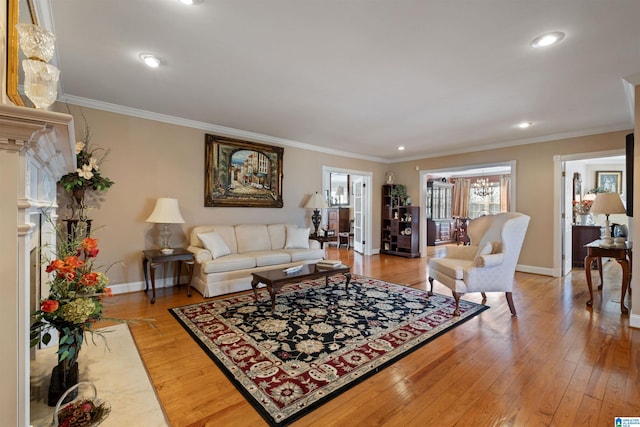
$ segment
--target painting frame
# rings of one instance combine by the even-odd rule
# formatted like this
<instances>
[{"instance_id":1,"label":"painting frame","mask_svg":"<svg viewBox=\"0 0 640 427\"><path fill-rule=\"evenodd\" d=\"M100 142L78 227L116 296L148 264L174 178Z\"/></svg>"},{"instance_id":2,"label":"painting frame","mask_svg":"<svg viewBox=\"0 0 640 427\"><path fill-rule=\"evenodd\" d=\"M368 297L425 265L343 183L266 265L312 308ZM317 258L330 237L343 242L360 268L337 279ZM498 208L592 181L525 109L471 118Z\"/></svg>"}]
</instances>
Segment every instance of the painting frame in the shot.
<instances>
[{"instance_id":1,"label":"painting frame","mask_svg":"<svg viewBox=\"0 0 640 427\"><path fill-rule=\"evenodd\" d=\"M205 207L236 207L283 208L283 162L284 148L280 147L233 138L210 134L205 134Z\"/></svg>"},{"instance_id":2,"label":"painting frame","mask_svg":"<svg viewBox=\"0 0 640 427\"><path fill-rule=\"evenodd\" d=\"M622 193L622 171L596 171L596 187L604 190L610 192L614 192L620 194Z\"/></svg>"}]
</instances>

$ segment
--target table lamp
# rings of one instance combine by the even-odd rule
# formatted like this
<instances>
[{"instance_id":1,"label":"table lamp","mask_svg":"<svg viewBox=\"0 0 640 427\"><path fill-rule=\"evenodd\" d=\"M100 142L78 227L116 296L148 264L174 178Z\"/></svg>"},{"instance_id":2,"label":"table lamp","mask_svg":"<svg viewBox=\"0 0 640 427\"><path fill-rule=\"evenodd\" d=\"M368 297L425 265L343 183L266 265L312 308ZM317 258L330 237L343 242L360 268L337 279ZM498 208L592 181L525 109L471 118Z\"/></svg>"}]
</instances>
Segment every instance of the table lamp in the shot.
<instances>
[{"instance_id":1,"label":"table lamp","mask_svg":"<svg viewBox=\"0 0 640 427\"><path fill-rule=\"evenodd\" d=\"M611 243L613 240L611 236L611 230L609 220L609 214L619 214L626 213L626 210L618 193L611 192L607 193L598 193L589 211L594 214L603 214L606 216L605 227L605 234L604 239L606 243Z\"/></svg>"},{"instance_id":2,"label":"table lamp","mask_svg":"<svg viewBox=\"0 0 640 427\"><path fill-rule=\"evenodd\" d=\"M321 217L320 210L328 207L325 201L321 195L316 192L307 202L304 207L308 209L314 209L312 216L312 222L315 228L314 235L317 235L319 226L321 221Z\"/></svg>"},{"instance_id":3,"label":"table lamp","mask_svg":"<svg viewBox=\"0 0 640 427\"><path fill-rule=\"evenodd\" d=\"M169 198L158 198L154 209L151 215L147 218L146 222L162 224L160 235L162 245L160 249L162 253L167 255L173 253L173 249L169 245L171 235L171 231L169 229L169 224L185 222L180 213L177 199Z\"/></svg>"}]
</instances>

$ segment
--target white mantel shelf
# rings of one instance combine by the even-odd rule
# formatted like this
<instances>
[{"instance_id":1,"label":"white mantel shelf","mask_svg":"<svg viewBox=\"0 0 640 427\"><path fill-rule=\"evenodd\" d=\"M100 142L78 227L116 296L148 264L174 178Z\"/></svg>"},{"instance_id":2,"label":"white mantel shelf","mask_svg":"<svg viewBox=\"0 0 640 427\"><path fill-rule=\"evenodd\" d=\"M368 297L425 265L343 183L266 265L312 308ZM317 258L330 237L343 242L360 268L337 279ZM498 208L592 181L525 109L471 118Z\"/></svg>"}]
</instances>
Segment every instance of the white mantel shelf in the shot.
<instances>
[{"instance_id":1,"label":"white mantel shelf","mask_svg":"<svg viewBox=\"0 0 640 427\"><path fill-rule=\"evenodd\" d=\"M76 168L75 139L72 115L11 105L0 104L0 201L0 269L2 298L0 298L0 328L3 344L0 348L0 357L5 363L0 366L0 375L3 379L0 389L0 415L3 425L27 426L29 422L29 394L30 360L29 336L30 314L40 297L33 290L33 278L41 277L41 267L31 257L38 252L42 244L56 244L49 225L41 225L39 220L42 210L46 210L51 217L55 217L56 203L56 183L60 177ZM34 235L34 230L43 231L38 235ZM43 242L38 241L37 236L42 236Z\"/></svg>"}]
</instances>

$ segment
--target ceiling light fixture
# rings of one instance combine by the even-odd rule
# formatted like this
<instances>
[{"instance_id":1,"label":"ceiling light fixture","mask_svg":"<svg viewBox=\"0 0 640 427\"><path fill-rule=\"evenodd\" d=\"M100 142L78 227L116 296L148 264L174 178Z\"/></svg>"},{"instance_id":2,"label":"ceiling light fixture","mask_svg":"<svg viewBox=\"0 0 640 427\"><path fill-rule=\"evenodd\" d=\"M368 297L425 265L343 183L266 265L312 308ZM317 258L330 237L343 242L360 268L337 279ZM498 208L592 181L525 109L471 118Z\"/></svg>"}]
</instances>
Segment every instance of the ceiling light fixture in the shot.
<instances>
[{"instance_id":1,"label":"ceiling light fixture","mask_svg":"<svg viewBox=\"0 0 640 427\"><path fill-rule=\"evenodd\" d=\"M405 150L405 147L404 146L400 146L399 145L398 150L401 151Z\"/></svg>"},{"instance_id":2,"label":"ceiling light fixture","mask_svg":"<svg viewBox=\"0 0 640 427\"><path fill-rule=\"evenodd\" d=\"M178 0L182 3L186 5L194 5L198 4L202 2L202 0Z\"/></svg>"},{"instance_id":3,"label":"ceiling light fixture","mask_svg":"<svg viewBox=\"0 0 640 427\"><path fill-rule=\"evenodd\" d=\"M139 57L145 64L151 68L157 68L160 64L161 62L159 58L154 55L146 53L144 53L139 55Z\"/></svg>"},{"instance_id":4,"label":"ceiling light fixture","mask_svg":"<svg viewBox=\"0 0 640 427\"><path fill-rule=\"evenodd\" d=\"M558 31L553 32L545 33L533 39L531 43L531 47L536 48L547 47L555 44L561 41L565 37L565 33Z\"/></svg>"},{"instance_id":5,"label":"ceiling light fixture","mask_svg":"<svg viewBox=\"0 0 640 427\"><path fill-rule=\"evenodd\" d=\"M515 126L521 129L525 129L533 125L533 123L531 122L522 122L520 123Z\"/></svg>"}]
</instances>

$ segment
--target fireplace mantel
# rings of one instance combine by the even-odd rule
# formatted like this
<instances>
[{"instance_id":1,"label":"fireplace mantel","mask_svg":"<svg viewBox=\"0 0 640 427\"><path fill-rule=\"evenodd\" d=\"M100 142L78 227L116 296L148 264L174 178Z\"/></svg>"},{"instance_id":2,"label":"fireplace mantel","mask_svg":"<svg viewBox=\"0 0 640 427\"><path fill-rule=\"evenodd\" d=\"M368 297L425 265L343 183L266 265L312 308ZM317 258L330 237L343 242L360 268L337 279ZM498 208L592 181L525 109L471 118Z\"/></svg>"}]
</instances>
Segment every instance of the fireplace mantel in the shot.
<instances>
[{"instance_id":1,"label":"fireplace mantel","mask_svg":"<svg viewBox=\"0 0 640 427\"><path fill-rule=\"evenodd\" d=\"M0 347L0 376L3 380L0 386L0 417L6 425L29 426L29 330L32 294L31 290L31 272L33 268L30 258L31 250L40 243L32 237L33 231L39 226L34 219L39 217L42 210L46 210L51 217L55 218L56 202L56 183L61 176L75 169L75 140L72 115L9 105L0 105L0 201L0 276L2 280L0 284L0 328L3 341ZM54 239L46 243L56 245Z\"/></svg>"}]
</instances>

